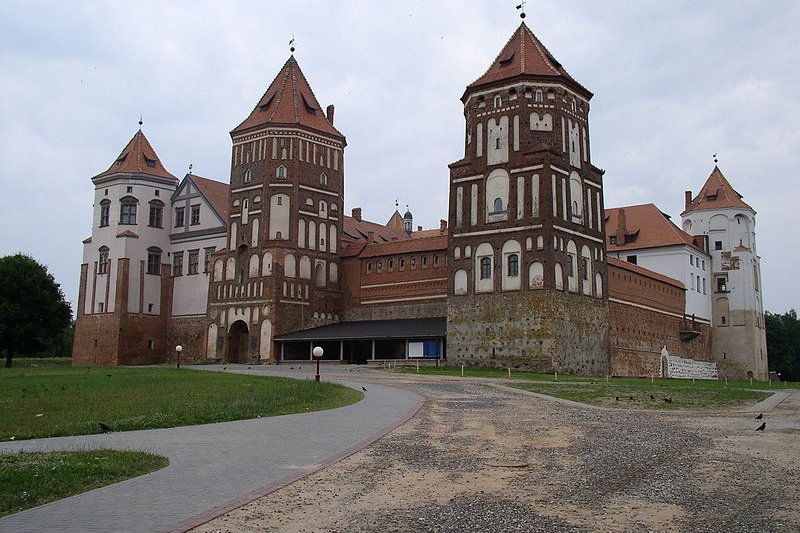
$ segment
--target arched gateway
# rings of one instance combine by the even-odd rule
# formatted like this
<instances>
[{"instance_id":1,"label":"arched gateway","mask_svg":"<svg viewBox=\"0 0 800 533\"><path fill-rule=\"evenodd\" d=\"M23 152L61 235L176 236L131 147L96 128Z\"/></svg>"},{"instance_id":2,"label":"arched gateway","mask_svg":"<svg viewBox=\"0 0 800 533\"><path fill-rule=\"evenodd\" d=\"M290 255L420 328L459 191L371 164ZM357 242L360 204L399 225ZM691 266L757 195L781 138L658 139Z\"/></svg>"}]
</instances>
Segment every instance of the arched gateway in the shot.
<instances>
[{"instance_id":1,"label":"arched gateway","mask_svg":"<svg viewBox=\"0 0 800 533\"><path fill-rule=\"evenodd\" d=\"M248 343L249 333L247 325L244 321L238 320L231 325L228 335L227 341L226 362L231 363L244 363L248 362Z\"/></svg>"}]
</instances>

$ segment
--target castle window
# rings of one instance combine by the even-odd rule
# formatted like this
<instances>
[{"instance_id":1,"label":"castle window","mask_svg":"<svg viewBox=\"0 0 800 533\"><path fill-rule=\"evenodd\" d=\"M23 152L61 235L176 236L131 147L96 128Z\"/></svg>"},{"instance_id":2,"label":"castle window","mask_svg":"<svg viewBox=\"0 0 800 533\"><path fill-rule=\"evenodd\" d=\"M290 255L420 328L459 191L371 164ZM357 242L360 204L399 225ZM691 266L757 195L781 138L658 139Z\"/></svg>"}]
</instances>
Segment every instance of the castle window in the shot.
<instances>
[{"instance_id":1,"label":"castle window","mask_svg":"<svg viewBox=\"0 0 800 533\"><path fill-rule=\"evenodd\" d=\"M574 275L575 258L573 254L567 254L567 276L569 277L573 277Z\"/></svg>"},{"instance_id":2,"label":"castle window","mask_svg":"<svg viewBox=\"0 0 800 533\"><path fill-rule=\"evenodd\" d=\"M496 149L500 149L501 147L501 140L499 136L495 138L495 147Z\"/></svg>"},{"instance_id":3,"label":"castle window","mask_svg":"<svg viewBox=\"0 0 800 533\"><path fill-rule=\"evenodd\" d=\"M501 107L502 105L502 100L500 96L498 95L494 97L494 107L497 108Z\"/></svg>"},{"instance_id":4,"label":"castle window","mask_svg":"<svg viewBox=\"0 0 800 533\"><path fill-rule=\"evenodd\" d=\"M200 225L200 205L191 205L190 224L193 225Z\"/></svg>"},{"instance_id":5,"label":"castle window","mask_svg":"<svg viewBox=\"0 0 800 533\"><path fill-rule=\"evenodd\" d=\"M537 89L535 93L535 100L534 98L535 103L542 103L543 101L543 94L541 89Z\"/></svg>"},{"instance_id":6,"label":"castle window","mask_svg":"<svg viewBox=\"0 0 800 533\"><path fill-rule=\"evenodd\" d=\"M156 197L159 197L160 195L160 190L156 189L154 193Z\"/></svg>"},{"instance_id":7,"label":"castle window","mask_svg":"<svg viewBox=\"0 0 800 533\"><path fill-rule=\"evenodd\" d=\"M244 180L242 180L246 183L251 181L252 177L251 170L249 169L245 172L244 176Z\"/></svg>"},{"instance_id":8,"label":"castle window","mask_svg":"<svg viewBox=\"0 0 800 533\"><path fill-rule=\"evenodd\" d=\"M383 269L383 264L381 260L378 260L376 266L377 273L381 273Z\"/></svg>"},{"instance_id":9,"label":"castle window","mask_svg":"<svg viewBox=\"0 0 800 533\"><path fill-rule=\"evenodd\" d=\"M100 227L109 226L110 205L110 201L106 199L101 202L100 207L100 221L99 223Z\"/></svg>"},{"instance_id":10,"label":"castle window","mask_svg":"<svg viewBox=\"0 0 800 533\"><path fill-rule=\"evenodd\" d=\"M480 279L491 279L491 258L485 257L480 259Z\"/></svg>"},{"instance_id":11,"label":"castle window","mask_svg":"<svg viewBox=\"0 0 800 533\"><path fill-rule=\"evenodd\" d=\"M320 185L327 186L328 182L328 178L326 174L323 172L320 176Z\"/></svg>"},{"instance_id":12,"label":"castle window","mask_svg":"<svg viewBox=\"0 0 800 533\"><path fill-rule=\"evenodd\" d=\"M582 261L582 276L583 280L588 281L589 277L589 259L584 257Z\"/></svg>"},{"instance_id":13,"label":"castle window","mask_svg":"<svg viewBox=\"0 0 800 533\"><path fill-rule=\"evenodd\" d=\"M279 231L277 231L275 235L275 239L277 240L281 240L282 238L282 233Z\"/></svg>"},{"instance_id":14,"label":"castle window","mask_svg":"<svg viewBox=\"0 0 800 533\"><path fill-rule=\"evenodd\" d=\"M99 302L98 305L98 311L101 313L105 312L104 311L104 304L103 302Z\"/></svg>"},{"instance_id":15,"label":"castle window","mask_svg":"<svg viewBox=\"0 0 800 533\"><path fill-rule=\"evenodd\" d=\"M440 262L440 257L437 255L435 255L434 258L434 267L438 267Z\"/></svg>"},{"instance_id":16,"label":"castle window","mask_svg":"<svg viewBox=\"0 0 800 533\"><path fill-rule=\"evenodd\" d=\"M126 197L120 200L121 207L120 214L120 224L127 225L135 225L136 223L137 200L132 197Z\"/></svg>"},{"instance_id":17,"label":"castle window","mask_svg":"<svg viewBox=\"0 0 800 533\"><path fill-rule=\"evenodd\" d=\"M154 247L148 248L147 265L147 274L154 275L160 275L161 267L161 258L162 252L160 248Z\"/></svg>"},{"instance_id":18,"label":"castle window","mask_svg":"<svg viewBox=\"0 0 800 533\"><path fill-rule=\"evenodd\" d=\"M715 241L714 244L714 249L717 250L722 250L723 246L723 245L722 241Z\"/></svg>"},{"instance_id":19,"label":"castle window","mask_svg":"<svg viewBox=\"0 0 800 533\"><path fill-rule=\"evenodd\" d=\"M190 250L188 253L188 268L187 272L189 275L198 274L199 260L199 250Z\"/></svg>"},{"instance_id":20,"label":"castle window","mask_svg":"<svg viewBox=\"0 0 800 533\"><path fill-rule=\"evenodd\" d=\"M717 277L716 280L717 287L716 288L716 292L725 293L723 292L728 292L727 289L727 279L724 277Z\"/></svg>"},{"instance_id":21,"label":"castle window","mask_svg":"<svg viewBox=\"0 0 800 533\"><path fill-rule=\"evenodd\" d=\"M611 245L615 245L617 244L617 240L616 236L612 235L613 236L609 236L609 242Z\"/></svg>"},{"instance_id":22,"label":"castle window","mask_svg":"<svg viewBox=\"0 0 800 533\"><path fill-rule=\"evenodd\" d=\"M284 148L287 146L287 142L286 138L282 137L280 138L279 139L279 146L280 148Z\"/></svg>"},{"instance_id":23,"label":"castle window","mask_svg":"<svg viewBox=\"0 0 800 533\"><path fill-rule=\"evenodd\" d=\"M109 251L108 247L104 246L99 249L98 274L108 274L109 258Z\"/></svg>"},{"instance_id":24,"label":"castle window","mask_svg":"<svg viewBox=\"0 0 800 533\"><path fill-rule=\"evenodd\" d=\"M133 193L133 188L132 186L128 186L126 189L126 192L129 194Z\"/></svg>"},{"instance_id":25,"label":"castle window","mask_svg":"<svg viewBox=\"0 0 800 533\"><path fill-rule=\"evenodd\" d=\"M416 268L416 259L415 257L411 257L410 260L410 267L412 270Z\"/></svg>"},{"instance_id":26,"label":"castle window","mask_svg":"<svg viewBox=\"0 0 800 533\"><path fill-rule=\"evenodd\" d=\"M388 259L387 262L387 270L388 272L392 272L393 270L393 259Z\"/></svg>"},{"instance_id":27,"label":"castle window","mask_svg":"<svg viewBox=\"0 0 800 533\"><path fill-rule=\"evenodd\" d=\"M205 248L204 253L204 268L203 272L208 273L210 268L210 264L211 254L215 251L215 247L208 247L210 248Z\"/></svg>"},{"instance_id":28,"label":"castle window","mask_svg":"<svg viewBox=\"0 0 800 533\"><path fill-rule=\"evenodd\" d=\"M371 273L372 269L372 264L371 262L367 262L366 267L366 273L369 274Z\"/></svg>"},{"instance_id":29,"label":"castle window","mask_svg":"<svg viewBox=\"0 0 800 533\"><path fill-rule=\"evenodd\" d=\"M495 199L493 204L494 210L492 214L498 213L502 213L504 211L503 207L503 203L502 199L498 197L498 198Z\"/></svg>"},{"instance_id":30,"label":"castle window","mask_svg":"<svg viewBox=\"0 0 800 533\"><path fill-rule=\"evenodd\" d=\"M282 205L282 199L284 199L280 196L278 196L276 200L276 204L278 205Z\"/></svg>"},{"instance_id":31,"label":"castle window","mask_svg":"<svg viewBox=\"0 0 800 533\"><path fill-rule=\"evenodd\" d=\"M162 228L163 226L162 220L163 218L163 208L164 204L160 201L150 201L149 221L148 225L151 227Z\"/></svg>"},{"instance_id":32,"label":"castle window","mask_svg":"<svg viewBox=\"0 0 800 533\"><path fill-rule=\"evenodd\" d=\"M174 252L173 255L173 276L182 276L183 272L183 252Z\"/></svg>"},{"instance_id":33,"label":"castle window","mask_svg":"<svg viewBox=\"0 0 800 533\"><path fill-rule=\"evenodd\" d=\"M175 220L174 227L183 227L185 222L185 207L177 207L175 210Z\"/></svg>"},{"instance_id":34,"label":"castle window","mask_svg":"<svg viewBox=\"0 0 800 533\"><path fill-rule=\"evenodd\" d=\"M405 261L404 259L400 259L399 262L399 271L403 271L405 267Z\"/></svg>"},{"instance_id":35,"label":"castle window","mask_svg":"<svg viewBox=\"0 0 800 533\"><path fill-rule=\"evenodd\" d=\"M478 100L478 107L485 107L486 104L484 96L480 96Z\"/></svg>"},{"instance_id":36,"label":"castle window","mask_svg":"<svg viewBox=\"0 0 800 533\"><path fill-rule=\"evenodd\" d=\"M636 255L628 255L626 258L627 262L631 263L632 264L638 264L638 260Z\"/></svg>"},{"instance_id":37,"label":"castle window","mask_svg":"<svg viewBox=\"0 0 800 533\"><path fill-rule=\"evenodd\" d=\"M427 258L427 256L423 256L422 259L422 266L423 268L427 268L428 263Z\"/></svg>"},{"instance_id":38,"label":"castle window","mask_svg":"<svg viewBox=\"0 0 800 533\"><path fill-rule=\"evenodd\" d=\"M281 165L277 168L276 173L276 177L279 179L286 179L287 177L287 170L285 166Z\"/></svg>"},{"instance_id":39,"label":"castle window","mask_svg":"<svg viewBox=\"0 0 800 533\"><path fill-rule=\"evenodd\" d=\"M508 267L507 269L509 277L515 277L519 275L519 257L516 253L508 256Z\"/></svg>"}]
</instances>

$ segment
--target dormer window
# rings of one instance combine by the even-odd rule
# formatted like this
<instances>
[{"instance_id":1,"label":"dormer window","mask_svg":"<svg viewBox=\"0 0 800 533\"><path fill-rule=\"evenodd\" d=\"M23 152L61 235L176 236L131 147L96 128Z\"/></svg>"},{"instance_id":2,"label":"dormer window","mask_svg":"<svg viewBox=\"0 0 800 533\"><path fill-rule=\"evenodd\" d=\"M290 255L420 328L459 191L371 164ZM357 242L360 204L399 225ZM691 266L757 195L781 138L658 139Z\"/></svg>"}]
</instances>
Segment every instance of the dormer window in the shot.
<instances>
[{"instance_id":1,"label":"dormer window","mask_svg":"<svg viewBox=\"0 0 800 533\"><path fill-rule=\"evenodd\" d=\"M151 168L155 168L156 164L156 160L150 159L145 156L145 159L147 167Z\"/></svg>"},{"instance_id":2,"label":"dormer window","mask_svg":"<svg viewBox=\"0 0 800 533\"><path fill-rule=\"evenodd\" d=\"M512 53L511 55L499 61L500 68L510 66L516 53Z\"/></svg>"}]
</instances>

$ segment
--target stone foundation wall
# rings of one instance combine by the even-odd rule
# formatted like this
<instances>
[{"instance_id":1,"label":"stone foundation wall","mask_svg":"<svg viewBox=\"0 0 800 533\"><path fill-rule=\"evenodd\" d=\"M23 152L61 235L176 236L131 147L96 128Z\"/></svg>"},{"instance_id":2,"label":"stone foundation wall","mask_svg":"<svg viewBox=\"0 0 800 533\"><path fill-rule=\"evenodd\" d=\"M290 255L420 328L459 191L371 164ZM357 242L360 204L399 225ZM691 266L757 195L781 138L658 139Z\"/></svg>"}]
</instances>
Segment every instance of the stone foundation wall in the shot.
<instances>
[{"instance_id":1,"label":"stone foundation wall","mask_svg":"<svg viewBox=\"0 0 800 533\"><path fill-rule=\"evenodd\" d=\"M170 319L167 334L167 360L171 362L176 361L177 355L174 349L176 345L180 344L183 349L181 353L181 361L186 362L201 361L206 359L207 339L207 320L205 316L195 316L191 317L174 317Z\"/></svg>"},{"instance_id":2,"label":"stone foundation wall","mask_svg":"<svg viewBox=\"0 0 800 533\"><path fill-rule=\"evenodd\" d=\"M605 375L609 369L608 344L608 306L605 300L581 295L542 290L521 293L474 295L459 297L451 297L449 301L447 351L449 361L484 367L509 367L542 372L558 372L582 375Z\"/></svg>"},{"instance_id":3,"label":"stone foundation wall","mask_svg":"<svg viewBox=\"0 0 800 533\"><path fill-rule=\"evenodd\" d=\"M73 345L72 366L98 365L109 366L117 365L118 353L118 325L117 316L113 313L80 315L76 321Z\"/></svg>"}]
</instances>

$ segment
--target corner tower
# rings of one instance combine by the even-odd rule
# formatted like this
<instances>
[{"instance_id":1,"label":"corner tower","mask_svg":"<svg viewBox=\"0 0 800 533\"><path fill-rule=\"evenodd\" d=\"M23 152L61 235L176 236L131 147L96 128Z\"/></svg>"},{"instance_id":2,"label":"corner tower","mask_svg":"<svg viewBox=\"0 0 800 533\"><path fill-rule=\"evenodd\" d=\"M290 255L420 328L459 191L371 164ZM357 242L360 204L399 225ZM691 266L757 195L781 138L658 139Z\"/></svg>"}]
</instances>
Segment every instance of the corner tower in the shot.
<instances>
[{"instance_id":1,"label":"corner tower","mask_svg":"<svg viewBox=\"0 0 800 533\"><path fill-rule=\"evenodd\" d=\"M170 243L169 216L164 212L179 181L164 166L140 128L108 169L92 178L95 190L91 237L85 240L81 272L73 353L73 365L120 365L161 363L166 360L169 350L166 333L172 305L172 281L169 262Z\"/></svg>"},{"instance_id":2,"label":"corner tower","mask_svg":"<svg viewBox=\"0 0 800 533\"><path fill-rule=\"evenodd\" d=\"M449 239L448 262L450 273L447 350L450 359L483 366L512 366L541 371L559 371L584 374L601 374L608 371L608 333L607 270L604 248L603 171L591 164L588 120L590 92L576 81L541 43L525 23L520 25L485 73L466 88L462 98L466 125L464 158L450 165Z\"/></svg>"},{"instance_id":3,"label":"corner tower","mask_svg":"<svg viewBox=\"0 0 800 533\"><path fill-rule=\"evenodd\" d=\"M730 184L716 165L696 198L687 190L685 196L685 209L681 216L683 220L683 229L690 234L702 236L706 239L711 261L712 353L722 376L737 379L753 378L761 380L768 380L768 365L760 270L760 258L757 254L755 230L755 211Z\"/></svg>"},{"instance_id":4,"label":"corner tower","mask_svg":"<svg viewBox=\"0 0 800 533\"><path fill-rule=\"evenodd\" d=\"M272 339L276 335L336 321L341 313L339 238L342 226L345 137L333 126L334 107L321 108L294 56L290 56L248 117L232 131L229 226L227 251L214 255L213 276L209 288L208 333L208 355L229 362L277 361Z\"/></svg>"}]
</instances>

